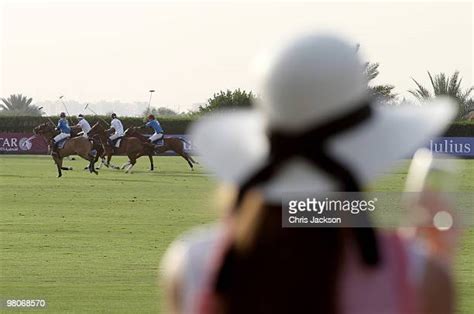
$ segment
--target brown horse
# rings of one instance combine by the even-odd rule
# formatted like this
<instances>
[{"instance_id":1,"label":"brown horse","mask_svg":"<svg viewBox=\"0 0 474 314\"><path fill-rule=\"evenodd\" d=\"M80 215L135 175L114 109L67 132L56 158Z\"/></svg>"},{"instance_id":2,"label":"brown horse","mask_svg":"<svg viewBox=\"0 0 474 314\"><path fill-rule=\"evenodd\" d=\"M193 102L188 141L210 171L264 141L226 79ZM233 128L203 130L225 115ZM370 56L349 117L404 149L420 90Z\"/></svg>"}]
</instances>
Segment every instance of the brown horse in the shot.
<instances>
[{"instance_id":1,"label":"brown horse","mask_svg":"<svg viewBox=\"0 0 474 314\"><path fill-rule=\"evenodd\" d=\"M193 164L198 164L192 157L192 156L185 152L184 147L185 140L181 138L164 138L164 145L160 146L153 145L155 153L159 154L163 153L167 151L173 151L178 155L184 158L188 163L191 169L191 170L195 170ZM137 127L131 127L125 131L125 136L129 136L137 138L144 144L152 145L145 136L139 132Z\"/></svg>"},{"instance_id":2,"label":"brown horse","mask_svg":"<svg viewBox=\"0 0 474 314\"><path fill-rule=\"evenodd\" d=\"M102 160L101 165L105 163L105 153L102 145L99 138L96 136L88 137L88 139L92 142L93 146L93 150L97 151L96 152L95 162L96 164L99 158L99 156ZM71 129L71 138L77 137L80 136L84 136L80 133L81 129L79 127L75 127L73 126L69 129ZM84 169L85 170L89 169L87 165ZM71 168L66 169L71 171ZM95 169L99 169L101 168L97 168Z\"/></svg>"},{"instance_id":3,"label":"brown horse","mask_svg":"<svg viewBox=\"0 0 474 314\"><path fill-rule=\"evenodd\" d=\"M71 155L76 154L90 162L88 168L91 174L92 173L98 174L94 167L96 159L96 153L94 153L93 146L91 142L87 138L81 137L74 137L66 140L64 147L52 153L52 157L56 164L58 172L58 178L62 176L62 170L70 170L70 168L62 167L63 158ZM41 135L50 143L54 137L58 134L54 126L46 122L34 128L34 133Z\"/></svg>"},{"instance_id":4,"label":"brown horse","mask_svg":"<svg viewBox=\"0 0 474 314\"><path fill-rule=\"evenodd\" d=\"M119 167L112 165L110 162L112 155L117 154L126 154L129 159L128 163L124 164L121 168L122 169L127 165L126 173L129 173L135 164L137 159L142 156L147 155L150 157L151 170L155 169L154 168L152 156L152 146L148 145L148 147L145 145L138 139L134 137L123 137L121 140L120 147L118 148L113 147L108 144L108 135L106 130L104 126L97 122L92 127L88 134L91 137L98 137L104 149L105 154L107 158L105 165L111 167L115 169L119 169Z\"/></svg>"}]
</instances>

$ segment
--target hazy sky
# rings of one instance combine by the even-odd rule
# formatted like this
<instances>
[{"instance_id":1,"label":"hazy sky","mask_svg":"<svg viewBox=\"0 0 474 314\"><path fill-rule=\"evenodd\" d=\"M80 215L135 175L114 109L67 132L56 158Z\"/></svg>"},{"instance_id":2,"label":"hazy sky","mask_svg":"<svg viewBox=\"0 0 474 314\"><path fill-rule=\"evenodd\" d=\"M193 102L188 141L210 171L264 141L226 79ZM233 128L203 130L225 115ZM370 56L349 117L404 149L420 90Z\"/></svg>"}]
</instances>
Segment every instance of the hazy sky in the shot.
<instances>
[{"instance_id":1,"label":"hazy sky","mask_svg":"<svg viewBox=\"0 0 474 314\"><path fill-rule=\"evenodd\" d=\"M61 94L80 102L96 102L102 100L119 100L123 102L148 101L148 89L156 89L152 104L183 110L191 108L193 104L205 102L216 90L237 88L254 89L255 82L249 69L255 55L265 47L283 38L300 32L325 29L343 31L359 42L370 61L379 61L381 74L378 81L395 85L402 96L408 96L406 90L412 87L411 76L427 84L426 70L450 72L459 69L466 87L473 84L473 2L421 2L417 3L397 2L288 2L151 2L91 2L11 1L2 3L1 22L1 74L0 97L19 92L32 97L35 101L54 100Z\"/></svg>"}]
</instances>

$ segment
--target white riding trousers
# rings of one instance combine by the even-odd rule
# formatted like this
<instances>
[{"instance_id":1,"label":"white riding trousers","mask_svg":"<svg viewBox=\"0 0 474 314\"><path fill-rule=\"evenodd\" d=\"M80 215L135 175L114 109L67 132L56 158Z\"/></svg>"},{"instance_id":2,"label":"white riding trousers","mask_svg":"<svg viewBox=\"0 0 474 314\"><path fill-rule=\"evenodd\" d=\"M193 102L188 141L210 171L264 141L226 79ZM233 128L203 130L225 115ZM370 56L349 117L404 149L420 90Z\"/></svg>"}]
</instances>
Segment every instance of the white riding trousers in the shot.
<instances>
[{"instance_id":1,"label":"white riding trousers","mask_svg":"<svg viewBox=\"0 0 474 314\"><path fill-rule=\"evenodd\" d=\"M152 142L154 142L155 141L163 138L163 133L154 133L153 135L149 137L149 141Z\"/></svg>"},{"instance_id":2,"label":"white riding trousers","mask_svg":"<svg viewBox=\"0 0 474 314\"><path fill-rule=\"evenodd\" d=\"M70 134L66 133L62 133L58 134L58 135L53 138L55 139L53 139L55 143L57 143L62 140L66 138L69 138L70 136Z\"/></svg>"}]
</instances>

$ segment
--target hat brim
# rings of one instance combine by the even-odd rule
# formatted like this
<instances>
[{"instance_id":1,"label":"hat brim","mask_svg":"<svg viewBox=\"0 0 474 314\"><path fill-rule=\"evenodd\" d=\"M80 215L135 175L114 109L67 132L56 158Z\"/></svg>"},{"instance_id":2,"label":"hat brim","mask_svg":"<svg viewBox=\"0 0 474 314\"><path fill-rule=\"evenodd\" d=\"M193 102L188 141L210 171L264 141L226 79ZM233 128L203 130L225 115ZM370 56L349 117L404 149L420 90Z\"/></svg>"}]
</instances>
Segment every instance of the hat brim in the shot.
<instances>
[{"instance_id":1,"label":"hat brim","mask_svg":"<svg viewBox=\"0 0 474 314\"><path fill-rule=\"evenodd\" d=\"M329 140L328 150L331 154L350 168L362 184L370 183L379 175L389 170L401 159L410 157L419 148L426 146L429 140L444 131L456 113L456 105L448 99L438 99L419 106L403 104L397 107L372 104L373 112L369 120L345 133L335 136ZM239 185L265 163L269 149L268 140L266 136L266 119L258 110L243 110L241 111L215 114L205 117L191 127L192 142L204 165L225 182ZM265 190L269 198L273 199L286 192L322 191L334 189L333 184L327 176L305 160L296 158L285 165L274 179L266 185Z\"/></svg>"}]
</instances>

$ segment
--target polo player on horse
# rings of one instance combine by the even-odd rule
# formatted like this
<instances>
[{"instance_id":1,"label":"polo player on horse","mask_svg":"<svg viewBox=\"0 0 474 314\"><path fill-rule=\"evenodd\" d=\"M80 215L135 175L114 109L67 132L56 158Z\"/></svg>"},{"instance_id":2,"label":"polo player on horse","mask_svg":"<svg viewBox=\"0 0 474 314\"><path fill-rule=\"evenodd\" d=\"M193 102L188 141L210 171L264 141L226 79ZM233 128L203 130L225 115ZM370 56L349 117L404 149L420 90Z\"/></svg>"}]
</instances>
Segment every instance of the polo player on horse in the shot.
<instances>
[{"instance_id":1,"label":"polo player on horse","mask_svg":"<svg viewBox=\"0 0 474 314\"><path fill-rule=\"evenodd\" d=\"M124 136L124 130L122 122L118 119L116 114L112 112L111 117L112 118L110 128L105 132L110 132L114 131L114 132L109 138L108 144L113 148L115 147L115 141Z\"/></svg>"},{"instance_id":2,"label":"polo player on horse","mask_svg":"<svg viewBox=\"0 0 474 314\"><path fill-rule=\"evenodd\" d=\"M71 127L74 128L82 130L78 133L78 135L88 138L88 134L91 128L90 124L89 123L85 118L83 114L79 114L78 117L78 123L75 125Z\"/></svg>"},{"instance_id":3,"label":"polo player on horse","mask_svg":"<svg viewBox=\"0 0 474 314\"><path fill-rule=\"evenodd\" d=\"M60 113L60 118L57 125L56 130L60 131L60 133L53 138L52 143L52 148L53 154L57 154L58 146L59 142L65 140L71 136L71 129L68 122L66 118L66 114L63 112Z\"/></svg>"},{"instance_id":4,"label":"polo player on horse","mask_svg":"<svg viewBox=\"0 0 474 314\"><path fill-rule=\"evenodd\" d=\"M153 144L157 141L163 139L164 135L164 131L159 122L152 113L147 118L147 122L144 126L149 127L154 130L154 134L149 137L149 141Z\"/></svg>"}]
</instances>

